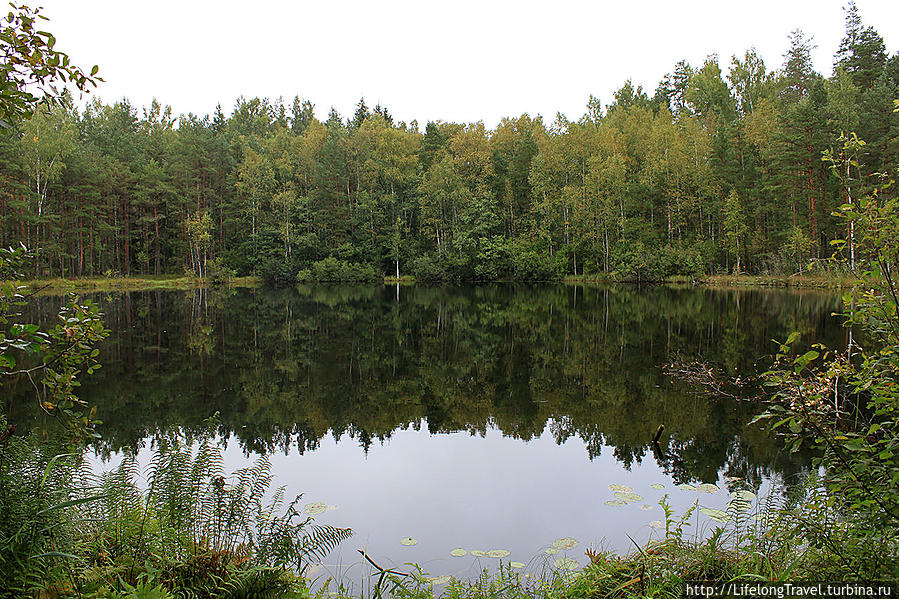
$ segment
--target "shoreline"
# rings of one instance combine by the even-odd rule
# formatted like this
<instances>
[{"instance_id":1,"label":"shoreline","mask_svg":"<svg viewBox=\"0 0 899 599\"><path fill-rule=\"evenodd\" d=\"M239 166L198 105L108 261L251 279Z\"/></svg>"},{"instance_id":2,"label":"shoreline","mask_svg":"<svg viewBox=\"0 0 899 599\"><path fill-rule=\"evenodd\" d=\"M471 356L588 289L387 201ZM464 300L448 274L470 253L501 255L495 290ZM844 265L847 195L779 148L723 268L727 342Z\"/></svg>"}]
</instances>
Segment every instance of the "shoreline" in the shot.
<instances>
[{"instance_id":1,"label":"shoreline","mask_svg":"<svg viewBox=\"0 0 899 599\"><path fill-rule=\"evenodd\" d=\"M229 288L255 288L264 285L263 280L257 276L233 277L223 282L211 284L205 279L188 276L164 275L160 276L91 277L32 279L14 282L34 289L38 295L61 294L76 291L96 292L107 291L120 291L185 290L214 287ZM852 288L860 283L859 279L847 277L811 275L779 276L729 275L713 275L701 277L674 276L658 281L615 281L603 276L567 276L555 281L528 281L527 284L631 284L664 285L719 288L801 288L834 290ZM383 285L415 286L422 284L412 276L404 276L399 279L393 276L384 276ZM512 280L471 283L476 285L498 283L514 283L521 282ZM0 281L1 285L14 281ZM464 282L452 284L470 284Z\"/></svg>"},{"instance_id":2,"label":"shoreline","mask_svg":"<svg viewBox=\"0 0 899 599\"><path fill-rule=\"evenodd\" d=\"M80 291L90 292L119 291L185 290L213 287L229 288L242 287L252 288L260 286L262 282L261 278L252 276L244 277L232 277L221 283L210 284L207 280L188 276L163 276L156 277L136 276L114 277L93 277L33 279L18 281L0 281L0 284L14 283L20 286L26 286L32 289L36 295L52 295Z\"/></svg>"}]
</instances>

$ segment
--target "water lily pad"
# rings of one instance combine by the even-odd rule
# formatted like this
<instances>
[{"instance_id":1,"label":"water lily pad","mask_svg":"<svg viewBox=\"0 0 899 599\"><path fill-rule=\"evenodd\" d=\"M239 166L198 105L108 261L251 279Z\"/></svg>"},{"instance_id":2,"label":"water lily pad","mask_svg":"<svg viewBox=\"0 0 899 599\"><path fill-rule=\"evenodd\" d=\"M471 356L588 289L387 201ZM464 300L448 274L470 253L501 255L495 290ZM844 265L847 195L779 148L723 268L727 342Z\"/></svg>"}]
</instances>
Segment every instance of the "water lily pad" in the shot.
<instances>
[{"instance_id":1,"label":"water lily pad","mask_svg":"<svg viewBox=\"0 0 899 599\"><path fill-rule=\"evenodd\" d=\"M470 551L471 556L480 557L486 557L486 552L479 550L474 550Z\"/></svg>"},{"instance_id":2,"label":"water lily pad","mask_svg":"<svg viewBox=\"0 0 899 599\"><path fill-rule=\"evenodd\" d=\"M707 516L711 519L715 521L722 522L727 522L729 517L728 517L727 513L719 509L702 507L698 510Z\"/></svg>"},{"instance_id":3,"label":"water lily pad","mask_svg":"<svg viewBox=\"0 0 899 599\"><path fill-rule=\"evenodd\" d=\"M605 502L605 505L612 506L623 506L628 504L628 502L616 499L617 500L609 500Z\"/></svg>"},{"instance_id":4,"label":"water lily pad","mask_svg":"<svg viewBox=\"0 0 899 599\"><path fill-rule=\"evenodd\" d=\"M663 522L662 522L658 520L654 520L649 522L649 526L652 528L660 528L664 526Z\"/></svg>"},{"instance_id":5,"label":"water lily pad","mask_svg":"<svg viewBox=\"0 0 899 599\"><path fill-rule=\"evenodd\" d=\"M406 537L402 539L401 539L400 543L405 546L413 546L417 544L419 542L414 538L410 537Z\"/></svg>"},{"instance_id":6,"label":"water lily pad","mask_svg":"<svg viewBox=\"0 0 899 599\"><path fill-rule=\"evenodd\" d=\"M618 491L627 492L631 492L633 489L627 486L618 484L611 484L607 486L614 492Z\"/></svg>"},{"instance_id":7,"label":"water lily pad","mask_svg":"<svg viewBox=\"0 0 899 599\"><path fill-rule=\"evenodd\" d=\"M748 490L737 490L731 495L734 500L750 502L756 499L756 495Z\"/></svg>"},{"instance_id":8,"label":"water lily pad","mask_svg":"<svg viewBox=\"0 0 899 599\"><path fill-rule=\"evenodd\" d=\"M658 490L664 489L665 487L666 486L660 483L656 483L651 485L651 488Z\"/></svg>"},{"instance_id":9,"label":"water lily pad","mask_svg":"<svg viewBox=\"0 0 899 599\"><path fill-rule=\"evenodd\" d=\"M636 493L619 491L614 493L615 497L619 500L627 502L632 503L643 501L644 498Z\"/></svg>"},{"instance_id":10,"label":"water lily pad","mask_svg":"<svg viewBox=\"0 0 899 599\"><path fill-rule=\"evenodd\" d=\"M451 577L447 575L440 575L442 576L430 577L427 579L434 585L442 585L448 583L451 579Z\"/></svg>"},{"instance_id":11,"label":"water lily pad","mask_svg":"<svg viewBox=\"0 0 899 599\"><path fill-rule=\"evenodd\" d=\"M644 511L648 511L653 509L653 506L648 504L643 504L641 507L640 505L640 509Z\"/></svg>"},{"instance_id":12,"label":"water lily pad","mask_svg":"<svg viewBox=\"0 0 899 599\"><path fill-rule=\"evenodd\" d=\"M510 566L513 568L519 569L524 568L526 564L522 562L515 561L511 561L513 562L510 562Z\"/></svg>"},{"instance_id":13,"label":"water lily pad","mask_svg":"<svg viewBox=\"0 0 899 599\"><path fill-rule=\"evenodd\" d=\"M578 541L570 537L563 537L565 538L560 538L554 541L552 545L557 549L562 550L568 550L572 549L578 545Z\"/></svg>"},{"instance_id":14,"label":"water lily pad","mask_svg":"<svg viewBox=\"0 0 899 599\"><path fill-rule=\"evenodd\" d=\"M509 556L511 552L507 550L494 549L487 552L487 557L496 558L501 558Z\"/></svg>"},{"instance_id":15,"label":"water lily pad","mask_svg":"<svg viewBox=\"0 0 899 599\"><path fill-rule=\"evenodd\" d=\"M688 483L683 483L676 485L678 489L689 490L694 490L697 488L693 485Z\"/></svg>"},{"instance_id":16,"label":"water lily pad","mask_svg":"<svg viewBox=\"0 0 899 599\"><path fill-rule=\"evenodd\" d=\"M694 489L695 491L703 493L714 493L720 490L716 485L709 483L702 483L704 484L697 485Z\"/></svg>"},{"instance_id":17,"label":"water lily pad","mask_svg":"<svg viewBox=\"0 0 899 599\"><path fill-rule=\"evenodd\" d=\"M456 548L451 551L450 554L451 555L455 557L460 557L465 556L468 552L464 549L460 548Z\"/></svg>"},{"instance_id":18,"label":"water lily pad","mask_svg":"<svg viewBox=\"0 0 899 599\"><path fill-rule=\"evenodd\" d=\"M744 479L741 477L729 476L724 479L729 482L741 481Z\"/></svg>"},{"instance_id":19,"label":"water lily pad","mask_svg":"<svg viewBox=\"0 0 899 599\"><path fill-rule=\"evenodd\" d=\"M565 557L555 559L553 564L554 568L558 570L564 570L573 571L579 568L579 565L577 561L571 558Z\"/></svg>"},{"instance_id":20,"label":"water lily pad","mask_svg":"<svg viewBox=\"0 0 899 599\"><path fill-rule=\"evenodd\" d=\"M328 505L322 502L317 502L311 503L305 505L303 512L309 515L317 515L323 513L328 510Z\"/></svg>"},{"instance_id":21,"label":"water lily pad","mask_svg":"<svg viewBox=\"0 0 899 599\"><path fill-rule=\"evenodd\" d=\"M551 547L552 548L547 548L545 551L545 553L550 554L550 555L559 553L559 550Z\"/></svg>"}]
</instances>

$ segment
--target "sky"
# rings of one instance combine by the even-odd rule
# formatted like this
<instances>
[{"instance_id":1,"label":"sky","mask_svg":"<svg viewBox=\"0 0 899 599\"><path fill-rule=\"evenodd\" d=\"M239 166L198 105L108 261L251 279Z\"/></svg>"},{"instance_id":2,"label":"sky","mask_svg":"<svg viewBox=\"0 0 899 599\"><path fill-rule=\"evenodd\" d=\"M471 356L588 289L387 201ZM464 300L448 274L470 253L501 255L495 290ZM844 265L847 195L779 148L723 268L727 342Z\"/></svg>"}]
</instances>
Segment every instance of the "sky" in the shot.
<instances>
[{"instance_id":1,"label":"sky","mask_svg":"<svg viewBox=\"0 0 899 599\"><path fill-rule=\"evenodd\" d=\"M82 68L98 64L104 81L94 93L108 103L127 97L135 106L147 106L154 97L176 113L211 114L219 103L227 115L239 96L282 98L288 105L296 94L314 104L317 117L324 120L333 105L343 116L351 116L361 96L371 108L380 102L398 120L423 124L430 120L484 123L491 128L506 116L541 115L550 123L558 111L574 120L581 116L591 93L605 105L628 78L652 95L661 78L682 58L697 67L710 54L717 54L725 71L732 57L754 46L769 68L780 67L790 32L799 27L817 43L812 60L824 76L831 74L833 55L844 32L844 0L777 0L605 1L452 0L306 1L157 0L147 3L130 0L40 0L58 44ZM899 49L899 2L892 0L856 0L863 20L881 34L891 55Z\"/></svg>"}]
</instances>

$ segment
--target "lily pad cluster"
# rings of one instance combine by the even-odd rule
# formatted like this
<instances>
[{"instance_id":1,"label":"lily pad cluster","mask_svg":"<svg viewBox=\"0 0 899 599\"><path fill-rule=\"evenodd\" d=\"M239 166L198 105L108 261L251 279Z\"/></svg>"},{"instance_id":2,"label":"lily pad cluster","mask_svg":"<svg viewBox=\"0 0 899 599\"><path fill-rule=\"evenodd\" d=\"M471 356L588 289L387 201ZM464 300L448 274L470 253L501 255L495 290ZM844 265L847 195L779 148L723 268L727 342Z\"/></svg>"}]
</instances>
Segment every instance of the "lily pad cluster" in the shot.
<instances>
[{"instance_id":1,"label":"lily pad cluster","mask_svg":"<svg viewBox=\"0 0 899 599\"><path fill-rule=\"evenodd\" d=\"M560 550L568 550L572 549L578 545L578 541L573 538L569 537L565 537L555 540L552 544L553 547Z\"/></svg>"},{"instance_id":2,"label":"lily pad cluster","mask_svg":"<svg viewBox=\"0 0 899 599\"><path fill-rule=\"evenodd\" d=\"M634 493L632 488L623 485L615 484L610 484L609 489L613 491L614 499L606 501L604 505L615 506L623 506L632 503L643 502L643 497L636 493Z\"/></svg>"},{"instance_id":3,"label":"lily pad cluster","mask_svg":"<svg viewBox=\"0 0 899 599\"><path fill-rule=\"evenodd\" d=\"M492 549L488 551L480 550L467 550L461 547L456 547L448 553L453 557L462 557L469 555L478 558L487 557L497 559L505 558L511 556L511 551L504 549ZM572 550L580 543L572 537L562 537L553 541L552 546L545 549L546 554L551 555L558 554L562 551ZM563 556L554 560L554 567L558 570L564 570L568 571L575 570L580 567L576 560ZM451 580L450 576L429 575L424 577L434 585L445 584ZM407 546L413 546L418 544L418 540L412 537L405 537L400 540L400 544ZM509 566L518 570L526 567L525 562L515 561L510 561Z\"/></svg>"}]
</instances>

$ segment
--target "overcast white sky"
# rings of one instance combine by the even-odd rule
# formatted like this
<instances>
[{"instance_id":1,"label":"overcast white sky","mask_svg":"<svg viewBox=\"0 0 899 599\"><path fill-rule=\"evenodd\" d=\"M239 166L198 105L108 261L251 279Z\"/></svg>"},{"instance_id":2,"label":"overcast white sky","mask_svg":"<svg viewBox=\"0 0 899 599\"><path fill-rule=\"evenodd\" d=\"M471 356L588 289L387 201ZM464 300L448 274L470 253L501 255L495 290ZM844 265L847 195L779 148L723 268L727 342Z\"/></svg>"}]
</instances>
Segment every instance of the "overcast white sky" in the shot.
<instances>
[{"instance_id":1,"label":"overcast white sky","mask_svg":"<svg viewBox=\"0 0 899 599\"><path fill-rule=\"evenodd\" d=\"M818 47L812 56L819 71L829 76L834 52L844 32L843 0L719 0L661 1L628 0L580 2L567 0L534 3L521 0L412 0L226 1L40 0L58 43L82 67L98 64L105 81L96 93L108 103L127 96L136 106L148 105L153 97L180 113L209 114L219 102L228 114L238 96L302 97L314 102L318 118L325 118L331 105L349 117L361 95L370 107L380 102L399 120L468 122L482 120L491 128L503 117L538 113L551 122L558 111L573 119L580 117L591 92L605 104L628 77L651 94L660 80L680 58L698 66L709 53L718 53L725 71L732 57L754 45L770 68L780 67L789 32L798 27L813 37ZM874 26L884 38L890 55L899 48L899 0L856 0L864 22Z\"/></svg>"}]
</instances>

